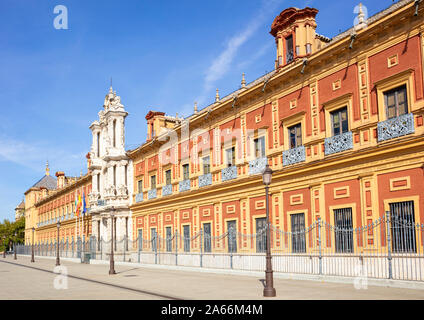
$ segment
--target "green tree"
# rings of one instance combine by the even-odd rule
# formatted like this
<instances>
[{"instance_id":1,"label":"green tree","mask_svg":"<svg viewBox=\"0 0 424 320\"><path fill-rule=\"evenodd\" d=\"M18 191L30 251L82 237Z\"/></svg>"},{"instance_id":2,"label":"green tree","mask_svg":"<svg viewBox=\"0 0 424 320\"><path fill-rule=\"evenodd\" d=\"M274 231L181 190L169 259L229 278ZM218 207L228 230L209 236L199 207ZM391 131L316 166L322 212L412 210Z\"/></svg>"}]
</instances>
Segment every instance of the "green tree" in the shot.
<instances>
[{"instance_id":1,"label":"green tree","mask_svg":"<svg viewBox=\"0 0 424 320\"><path fill-rule=\"evenodd\" d=\"M14 243L24 243L25 218L22 218L15 222L11 222L6 219L0 225L0 251L2 252L6 249L12 248Z\"/></svg>"}]
</instances>

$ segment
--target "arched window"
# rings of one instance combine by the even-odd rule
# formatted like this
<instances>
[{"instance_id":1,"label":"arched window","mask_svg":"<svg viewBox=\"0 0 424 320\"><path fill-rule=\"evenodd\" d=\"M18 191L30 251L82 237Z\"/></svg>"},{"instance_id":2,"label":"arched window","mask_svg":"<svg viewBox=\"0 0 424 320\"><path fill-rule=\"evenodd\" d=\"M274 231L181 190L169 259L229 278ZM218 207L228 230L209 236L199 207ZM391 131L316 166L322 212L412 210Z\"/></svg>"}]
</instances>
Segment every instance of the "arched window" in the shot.
<instances>
[{"instance_id":1,"label":"arched window","mask_svg":"<svg viewBox=\"0 0 424 320\"><path fill-rule=\"evenodd\" d=\"M100 157L100 133L97 133L97 157Z\"/></svg>"},{"instance_id":2,"label":"arched window","mask_svg":"<svg viewBox=\"0 0 424 320\"><path fill-rule=\"evenodd\" d=\"M113 147L116 147L116 120L114 120L113 123Z\"/></svg>"}]
</instances>

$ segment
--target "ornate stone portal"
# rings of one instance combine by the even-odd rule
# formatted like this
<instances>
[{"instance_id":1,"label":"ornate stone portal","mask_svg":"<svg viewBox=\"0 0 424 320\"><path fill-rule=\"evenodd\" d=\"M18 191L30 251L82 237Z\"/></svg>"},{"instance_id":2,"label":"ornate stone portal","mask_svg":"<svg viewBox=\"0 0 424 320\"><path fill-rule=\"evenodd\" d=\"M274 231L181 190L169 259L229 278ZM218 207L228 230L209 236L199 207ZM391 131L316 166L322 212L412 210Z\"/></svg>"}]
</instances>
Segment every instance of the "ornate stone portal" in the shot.
<instances>
[{"instance_id":1,"label":"ornate stone portal","mask_svg":"<svg viewBox=\"0 0 424 320\"><path fill-rule=\"evenodd\" d=\"M120 97L118 97L111 87L105 98L103 109L99 113L99 120L94 121L90 127L92 134L92 143L91 150L89 154L91 160L89 168L92 178L92 192L89 197L92 219L92 235L107 241L110 240L111 234L110 225L110 216L112 212L116 219L116 237L118 241L125 237L132 238L132 228L131 213L129 207L131 203L132 195L132 161L127 157L125 149L125 119L128 114L121 103Z\"/></svg>"}]
</instances>

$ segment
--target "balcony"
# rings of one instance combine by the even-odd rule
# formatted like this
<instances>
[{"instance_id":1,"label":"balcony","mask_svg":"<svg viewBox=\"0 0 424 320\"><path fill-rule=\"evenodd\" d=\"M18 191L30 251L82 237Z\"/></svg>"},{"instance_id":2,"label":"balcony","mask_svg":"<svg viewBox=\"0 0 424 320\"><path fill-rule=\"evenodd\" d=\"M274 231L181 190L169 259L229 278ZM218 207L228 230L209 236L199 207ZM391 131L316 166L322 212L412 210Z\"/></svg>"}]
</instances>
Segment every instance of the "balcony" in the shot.
<instances>
[{"instance_id":1,"label":"balcony","mask_svg":"<svg viewBox=\"0 0 424 320\"><path fill-rule=\"evenodd\" d=\"M222 179L220 180L224 181L222 182L232 180L237 178L237 167L235 166L230 166L230 167L222 169Z\"/></svg>"},{"instance_id":2,"label":"balcony","mask_svg":"<svg viewBox=\"0 0 424 320\"><path fill-rule=\"evenodd\" d=\"M353 149L353 135L351 131L345 133L328 138L325 139L325 156L329 155L342 152L348 150Z\"/></svg>"},{"instance_id":3,"label":"balcony","mask_svg":"<svg viewBox=\"0 0 424 320\"><path fill-rule=\"evenodd\" d=\"M148 191L148 200L151 200L157 198L157 189L152 189Z\"/></svg>"},{"instance_id":4,"label":"balcony","mask_svg":"<svg viewBox=\"0 0 424 320\"><path fill-rule=\"evenodd\" d=\"M172 185L167 185L163 187L162 190L162 196L165 196L172 195Z\"/></svg>"},{"instance_id":5,"label":"balcony","mask_svg":"<svg viewBox=\"0 0 424 320\"><path fill-rule=\"evenodd\" d=\"M291 63L294 59L294 53L293 51L289 51L288 53L287 51L286 58L286 62L287 64Z\"/></svg>"},{"instance_id":6,"label":"balcony","mask_svg":"<svg viewBox=\"0 0 424 320\"><path fill-rule=\"evenodd\" d=\"M206 174L199 177L199 187L204 187L212 184L212 174L210 173L208 174Z\"/></svg>"},{"instance_id":7,"label":"balcony","mask_svg":"<svg viewBox=\"0 0 424 320\"><path fill-rule=\"evenodd\" d=\"M415 133L414 122L414 117L412 113L407 114L378 123L377 127L378 131L378 142L384 141L403 136Z\"/></svg>"},{"instance_id":8,"label":"balcony","mask_svg":"<svg viewBox=\"0 0 424 320\"><path fill-rule=\"evenodd\" d=\"M305 149L304 145L299 147L290 149L283 152L283 166L287 166L306 161Z\"/></svg>"},{"instance_id":9,"label":"balcony","mask_svg":"<svg viewBox=\"0 0 424 320\"><path fill-rule=\"evenodd\" d=\"M250 161L249 164L249 174L251 175L262 174L265 169L268 162L268 159L265 157L261 158L260 158Z\"/></svg>"},{"instance_id":10,"label":"balcony","mask_svg":"<svg viewBox=\"0 0 424 320\"><path fill-rule=\"evenodd\" d=\"M191 186L190 184L190 180L189 179L179 182L179 192L182 192L189 191Z\"/></svg>"},{"instance_id":11,"label":"balcony","mask_svg":"<svg viewBox=\"0 0 424 320\"><path fill-rule=\"evenodd\" d=\"M105 206L106 204L106 200L97 200L97 206Z\"/></svg>"},{"instance_id":12,"label":"balcony","mask_svg":"<svg viewBox=\"0 0 424 320\"><path fill-rule=\"evenodd\" d=\"M143 200L143 193L138 193L140 194L136 194L135 197L135 202L138 203L142 202Z\"/></svg>"}]
</instances>

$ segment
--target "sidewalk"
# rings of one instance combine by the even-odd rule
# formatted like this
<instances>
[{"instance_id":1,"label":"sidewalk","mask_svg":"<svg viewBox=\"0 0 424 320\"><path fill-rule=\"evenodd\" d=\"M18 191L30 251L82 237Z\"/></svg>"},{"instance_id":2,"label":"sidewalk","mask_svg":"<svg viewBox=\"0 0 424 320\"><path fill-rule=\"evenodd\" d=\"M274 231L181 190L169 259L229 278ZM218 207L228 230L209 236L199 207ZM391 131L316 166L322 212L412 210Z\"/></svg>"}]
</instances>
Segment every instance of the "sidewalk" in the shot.
<instances>
[{"instance_id":1,"label":"sidewalk","mask_svg":"<svg viewBox=\"0 0 424 320\"><path fill-rule=\"evenodd\" d=\"M68 290L58 290L54 288L54 281L58 275L53 272L55 265L55 258L35 257L35 263L30 263L30 257L18 256L18 260L13 260L13 256L8 256L5 260L0 256L0 286L8 290L0 290L0 299L139 299L156 300L161 299L224 300L230 299L241 300L257 300L262 299L264 275L257 275L246 276L235 274L224 274L201 272L193 270L174 270L162 268L133 265L122 265L116 262L115 269L117 274L112 276L108 275L109 264L84 264L61 260L63 266L67 267L68 275ZM349 300L362 299L424 299L424 290L416 290L401 288L388 288L368 285L367 289L356 290L353 284L312 281L301 281L282 279L276 277L273 282L277 292L277 299L289 300L326 299L334 300L345 299Z\"/></svg>"}]
</instances>

